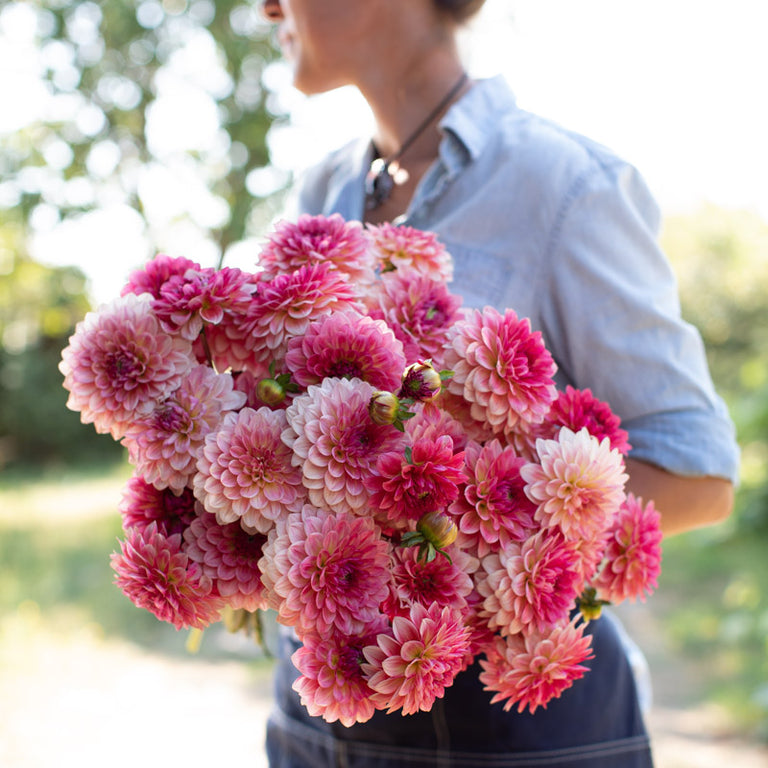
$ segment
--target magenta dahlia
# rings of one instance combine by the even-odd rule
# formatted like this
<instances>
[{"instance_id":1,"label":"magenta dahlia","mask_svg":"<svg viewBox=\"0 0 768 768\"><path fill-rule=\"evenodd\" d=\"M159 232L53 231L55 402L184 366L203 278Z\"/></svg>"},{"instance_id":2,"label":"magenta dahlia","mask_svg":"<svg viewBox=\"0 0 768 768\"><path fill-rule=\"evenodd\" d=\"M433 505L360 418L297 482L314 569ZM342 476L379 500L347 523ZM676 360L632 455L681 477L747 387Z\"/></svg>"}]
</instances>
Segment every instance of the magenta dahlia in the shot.
<instances>
[{"instance_id":1,"label":"magenta dahlia","mask_svg":"<svg viewBox=\"0 0 768 768\"><path fill-rule=\"evenodd\" d=\"M397 226L387 222L380 225L366 225L368 235L381 272L385 273L396 270L403 271L412 270L439 282L450 282L453 276L453 263L450 255L434 233L405 226Z\"/></svg>"},{"instance_id":2,"label":"magenta dahlia","mask_svg":"<svg viewBox=\"0 0 768 768\"><path fill-rule=\"evenodd\" d=\"M287 351L289 339L306 333L311 322L325 315L347 309L362 309L355 288L326 262L315 265L305 266L288 274L280 274L270 281L260 283L256 295L250 304L243 327L252 345L250 353L256 363L281 365Z\"/></svg>"},{"instance_id":3,"label":"magenta dahlia","mask_svg":"<svg viewBox=\"0 0 768 768\"><path fill-rule=\"evenodd\" d=\"M554 440L538 440L536 444L540 463L530 463L521 468L520 472L527 484L525 490L530 499L539 505L535 517L545 526L558 525L567 537L591 539L612 525L615 514L625 498L624 485L627 479L622 455L610 446L608 437L600 441L583 428L575 433L563 426Z\"/></svg>"},{"instance_id":4,"label":"magenta dahlia","mask_svg":"<svg viewBox=\"0 0 768 768\"><path fill-rule=\"evenodd\" d=\"M412 363L425 358L432 359L437 367L442 367L444 348L450 329L460 317L461 298L449 292L446 286L414 271L409 271L385 273L374 297L370 300L369 313L372 317L382 318L402 342L407 362Z\"/></svg>"},{"instance_id":5,"label":"magenta dahlia","mask_svg":"<svg viewBox=\"0 0 768 768\"><path fill-rule=\"evenodd\" d=\"M369 246L368 240L360 224L356 222L346 221L338 213L328 217L304 215L300 216L297 222L280 221L262 249L259 259L259 264L270 278L291 273L302 267L324 264L353 283L364 288L374 281L375 258Z\"/></svg>"},{"instance_id":6,"label":"magenta dahlia","mask_svg":"<svg viewBox=\"0 0 768 768\"><path fill-rule=\"evenodd\" d=\"M457 673L464 668L470 641L470 631L464 623L462 613L433 603L428 609L419 604L413 604L408 617L397 616L393 619L392 634L378 634L377 643L364 648L366 663L361 667L368 678L368 685L374 691L372 698L375 704L390 713L401 709L403 715L430 710L435 700L442 697L446 688L452 684Z\"/></svg>"},{"instance_id":7,"label":"magenta dahlia","mask_svg":"<svg viewBox=\"0 0 768 768\"><path fill-rule=\"evenodd\" d=\"M463 540L470 539L481 557L495 549L504 548L511 542L524 540L539 527L534 518L537 506L524 493L525 482L520 475L520 468L527 462L516 455L512 447L503 447L499 441L494 439L482 447L476 443L470 443L465 453L467 481L463 494L450 508L450 512L458 518L458 525Z\"/></svg>"},{"instance_id":8,"label":"magenta dahlia","mask_svg":"<svg viewBox=\"0 0 768 768\"><path fill-rule=\"evenodd\" d=\"M381 615L380 605L388 593L390 578L390 545L382 538L380 530L370 518L357 516L344 512L335 513L306 505L301 512L293 513L271 532L260 563L263 582L268 591L269 604L276 609L280 623L295 627L299 634L309 633L326 634L332 629L348 635L358 634Z\"/></svg>"},{"instance_id":9,"label":"magenta dahlia","mask_svg":"<svg viewBox=\"0 0 768 768\"><path fill-rule=\"evenodd\" d=\"M320 385L311 385L305 394L297 397L286 411L289 428L283 434L283 439L293 452L293 463L301 469L304 485L307 489L311 503L318 507L367 514L370 494L363 481L374 471L379 456L402 448L402 436L393 426L376 424L370 416L368 408L374 389L371 385L358 379L324 379Z\"/></svg>"},{"instance_id":10,"label":"magenta dahlia","mask_svg":"<svg viewBox=\"0 0 768 768\"><path fill-rule=\"evenodd\" d=\"M143 529L132 529L128 531L126 541L120 542L121 552L111 554L111 564L116 573L115 583L134 604L151 612L159 619L173 624L177 629L186 628L201 629L218 620L220 612L224 604L214 588L211 579L205 575L200 565L190 560L182 548L182 536L178 534L166 536L159 532L154 522Z\"/></svg>"},{"instance_id":11,"label":"magenta dahlia","mask_svg":"<svg viewBox=\"0 0 768 768\"><path fill-rule=\"evenodd\" d=\"M481 568L487 577L477 579L477 590L484 599L481 615L487 618L490 627L498 630L502 635L529 634L534 631L543 631L566 619L583 587L583 582L580 577L580 561L573 544L565 539L560 531L555 529L545 529L523 542L510 544L507 548L483 558Z\"/></svg>"},{"instance_id":12,"label":"magenta dahlia","mask_svg":"<svg viewBox=\"0 0 768 768\"><path fill-rule=\"evenodd\" d=\"M402 528L410 521L415 521L428 512L444 509L458 497L460 483L464 481L464 452L453 453L453 439L445 435L434 440L423 438L419 440L406 452L394 451L381 455L376 462L376 473L363 479L371 495L370 501L395 527Z\"/></svg>"},{"instance_id":13,"label":"magenta dahlia","mask_svg":"<svg viewBox=\"0 0 768 768\"><path fill-rule=\"evenodd\" d=\"M77 326L68 346L63 350L59 368L64 376L64 386L69 392L67 407L80 413L82 423L93 423L97 432L110 434L116 439L121 438L132 421L151 412L156 402L174 391L195 363L190 342L165 333L151 310L149 294L127 294L102 307L96 312L89 312Z\"/></svg>"},{"instance_id":14,"label":"magenta dahlia","mask_svg":"<svg viewBox=\"0 0 768 768\"><path fill-rule=\"evenodd\" d=\"M183 533L195 517L195 498L190 488L186 488L177 494L167 488L159 489L138 474L134 474L128 481L123 490L122 498L118 506L122 519L124 531L134 528L143 531L150 523L155 523L159 533L168 536L178 533Z\"/></svg>"},{"instance_id":15,"label":"magenta dahlia","mask_svg":"<svg viewBox=\"0 0 768 768\"><path fill-rule=\"evenodd\" d=\"M291 452L281 439L281 434L286 425L285 412L264 407L257 410L244 408L238 413L229 412L223 419L217 431L208 434L197 461L198 472L193 479L195 495L209 512L214 513L221 524L239 522L246 531L267 533L279 518L301 509L306 497L299 472L291 463Z\"/></svg>"},{"instance_id":16,"label":"magenta dahlia","mask_svg":"<svg viewBox=\"0 0 768 768\"><path fill-rule=\"evenodd\" d=\"M651 502L644 506L642 499L630 494L620 509L612 527L605 553L606 560L598 577L593 583L598 590L601 598L616 604L625 600L634 601L638 599L644 601L646 596L655 590L661 568L661 545L662 537L660 515Z\"/></svg>"},{"instance_id":17,"label":"magenta dahlia","mask_svg":"<svg viewBox=\"0 0 768 768\"><path fill-rule=\"evenodd\" d=\"M497 638L494 645L486 651L486 659L479 659L483 669L479 677L486 690L494 693L491 703L504 702L505 712L516 704L519 713L527 707L532 715L539 706L546 708L549 701L558 697L589 670L583 663L594 657L591 651L591 636L583 634L584 625L572 622L555 628L545 634L535 633L526 637L515 635L504 639Z\"/></svg>"},{"instance_id":18,"label":"magenta dahlia","mask_svg":"<svg viewBox=\"0 0 768 768\"><path fill-rule=\"evenodd\" d=\"M423 438L433 440L440 436L447 435L452 439L455 451L463 451L467 444L467 437L462 425L446 411L436 405L434 402L416 403L408 409L414 413L413 417L404 422L405 433L411 444Z\"/></svg>"},{"instance_id":19,"label":"magenta dahlia","mask_svg":"<svg viewBox=\"0 0 768 768\"><path fill-rule=\"evenodd\" d=\"M211 580L219 594L230 608L253 611L267 608L258 561L262 557L266 536L259 533L249 534L238 522L220 525L215 516L202 510L183 534L186 553L191 561L199 564L204 574Z\"/></svg>"},{"instance_id":20,"label":"magenta dahlia","mask_svg":"<svg viewBox=\"0 0 768 768\"><path fill-rule=\"evenodd\" d=\"M246 398L242 392L234 390L232 377L228 374L218 374L206 366L198 365L183 379L178 389L156 405L152 413L134 422L127 428L124 443L128 449L131 461L145 478L159 488L170 488L178 493L189 485L196 469L198 455L208 434L216 429L225 414L242 406Z\"/></svg>"},{"instance_id":21,"label":"magenta dahlia","mask_svg":"<svg viewBox=\"0 0 768 768\"><path fill-rule=\"evenodd\" d=\"M189 270L201 270L201 265L183 257L173 257L163 254L158 254L141 268L134 271L130 274L127 282L121 291L121 295L148 293L155 299L159 298L162 286L172 277L182 276Z\"/></svg>"},{"instance_id":22,"label":"magenta dahlia","mask_svg":"<svg viewBox=\"0 0 768 768\"><path fill-rule=\"evenodd\" d=\"M297 384L303 387L319 383L326 377L359 378L382 390L395 390L399 385L401 375L406 364L401 343L384 321L371 318L351 310L332 313L320 318L309 325L304 335L289 340L285 363Z\"/></svg>"},{"instance_id":23,"label":"magenta dahlia","mask_svg":"<svg viewBox=\"0 0 768 768\"><path fill-rule=\"evenodd\" d=\"M513 310L507 310L503 316L490 306L481 311L474 310L452 328L444 359L444 366L454 372L447 385L450 391L470 403L472 418L487 424L495 433L511 432L517 428L519 421L537 423L542 421L556 396L553 378L556 368L553 359L543 344L540 332L532 332L528 319L519 319Z\"/></svg>"}]
</instances>

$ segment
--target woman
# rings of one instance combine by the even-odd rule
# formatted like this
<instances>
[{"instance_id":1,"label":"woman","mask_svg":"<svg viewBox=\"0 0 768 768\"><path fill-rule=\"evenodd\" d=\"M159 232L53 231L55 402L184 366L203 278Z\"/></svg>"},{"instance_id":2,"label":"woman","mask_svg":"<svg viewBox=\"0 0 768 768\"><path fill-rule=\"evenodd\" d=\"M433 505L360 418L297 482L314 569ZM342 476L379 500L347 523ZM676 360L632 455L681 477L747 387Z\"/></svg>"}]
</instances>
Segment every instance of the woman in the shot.
<instances>
[{"instance_id":1,"label":"woman","mask_svg":"<svg viewBox=\"0 0 768 768\"><path fill-rule=\"evenodd\" d=\"M589 389L618 413L634 447L628 462L628 491L656 502L666 535L723 520L730 513L738 459L732 424L712 386L698 333L680 320L675 280L655 241L658 211L638 174L604 148L519 109L502 79L472 82L466 77L456 46L456 30L483 5L478 0L264 0L264 13L277 24L279 42L294 68L294 86L309 95L344 85L356 85L370 105L376 124L374 139L354 143L329 156L306 176L297 196L300 212L376 222L394 221L437 233L455 259L453 288L469 307L513 308L541 331L558 365L557 384ZM288 660L292 648L286 635L277 683L277 709L269 723L268 750L274 768L329 766L523 766L629 768L652 765L633 680L615 626L608 617L591 623L595 656L590 673L536 715L505 712L483 691L474 668L462 674L431 711L407 717L377 713L370 722L347 728L308 717L290 687L296 673Z\"/></svg>"}]
</instances>

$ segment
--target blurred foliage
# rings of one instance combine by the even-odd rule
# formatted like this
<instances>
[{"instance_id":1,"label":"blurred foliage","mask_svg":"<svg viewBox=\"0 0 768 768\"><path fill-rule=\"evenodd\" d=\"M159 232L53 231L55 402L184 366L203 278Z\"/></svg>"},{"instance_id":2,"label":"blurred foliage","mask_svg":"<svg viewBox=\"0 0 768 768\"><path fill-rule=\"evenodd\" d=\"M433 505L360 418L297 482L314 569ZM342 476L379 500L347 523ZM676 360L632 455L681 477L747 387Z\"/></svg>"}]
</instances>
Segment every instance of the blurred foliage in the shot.
<instances>
[{"instance_id":1,"label":"blurred foliage","mask_svg":"<svg viewBox=\"0 0 768 768\"><path fill-rule=\"evenodd\" d=\"M706 206L692 214L667 218L662 242L679 276L683 315L700 329L705 344L715 385L727 402L735 422L742 451L742 472L735 519L740 530L768 534L768 301L768 223L754 212Z\"/></svg>"},{"instance_id":2,"label":"blurred foliage","mask_svg":"<svg viewBox=\"0 0 768 768\"><path fill-rule=\"evenodd\" d=\"M1 138L0 175L3 180L2 200L22 210L25 221L44 226L91 210L101 205L127 203L144 216L150 229L156 225L146 204L156 190L157 171L174 177L178 185L202 184L208 195L203 204L186 210L180 199L172 215L198 225L222 255L229 245L244 238L249 218L260 201L248 192L248 173L268 167L267 130L281 111L262 83L265 69L277 55L270 41L270 27L260 15L258 4L235 0L49 0L3 3L0 22L23 15L25 24L34 23L40 75L48 92L47 105L41 118ZM195 140L153 139L148 127L154 117L158 123L186 102L196 104L198 120L209 126L205 137ZM153 244L160 248L158 232L151 232Z\"/></svg>"}]
</instances>

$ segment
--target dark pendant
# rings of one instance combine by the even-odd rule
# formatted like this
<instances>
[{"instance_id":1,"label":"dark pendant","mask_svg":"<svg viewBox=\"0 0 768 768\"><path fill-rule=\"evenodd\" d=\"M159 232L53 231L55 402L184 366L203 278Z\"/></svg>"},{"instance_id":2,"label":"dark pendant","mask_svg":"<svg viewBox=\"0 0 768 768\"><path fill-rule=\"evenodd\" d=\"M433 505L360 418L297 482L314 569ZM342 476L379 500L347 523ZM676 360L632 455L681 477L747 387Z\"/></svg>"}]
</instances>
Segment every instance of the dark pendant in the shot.
<instances>
[{"instance_id":1,"label":"dark pendant","mask_svg":"<svg viewBox=\"0 0 768 768\"><path fill-rule=\"evenodd\" d=\"M365 180L366 208L369 210L375 209L389 199L395 182L390 172L388 163L384 162L381 158L377 158L372 164Z\"/></svg>"}]
</instances>

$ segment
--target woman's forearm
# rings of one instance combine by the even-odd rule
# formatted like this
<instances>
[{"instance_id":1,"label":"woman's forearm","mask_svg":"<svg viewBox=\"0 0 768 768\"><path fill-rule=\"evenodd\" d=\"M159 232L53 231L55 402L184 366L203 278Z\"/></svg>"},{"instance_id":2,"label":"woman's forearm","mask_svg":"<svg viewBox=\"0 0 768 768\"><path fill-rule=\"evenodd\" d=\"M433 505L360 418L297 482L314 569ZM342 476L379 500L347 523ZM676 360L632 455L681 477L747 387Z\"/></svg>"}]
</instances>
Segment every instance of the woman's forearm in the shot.
<instances>
[{"instance_id":1,"label":"woman's forearm","mask_svg":"<svg viewBox=\"0 0 768 768\"><path fill-rule=\"evenodd\" d=\"M662 530L666 536L722 522L729 516L733 508L734 492L732 483L725 479L710 476L698 477L686 477L673 474L653 465L629 458L626 463L629 479L626 489L647 502L652 500L662 519Z\"/></svg>"}]
</instances>

